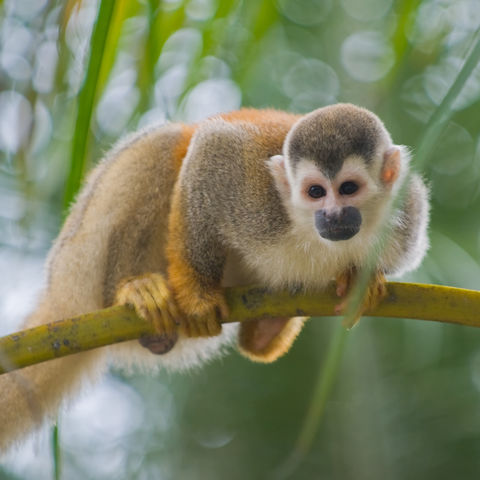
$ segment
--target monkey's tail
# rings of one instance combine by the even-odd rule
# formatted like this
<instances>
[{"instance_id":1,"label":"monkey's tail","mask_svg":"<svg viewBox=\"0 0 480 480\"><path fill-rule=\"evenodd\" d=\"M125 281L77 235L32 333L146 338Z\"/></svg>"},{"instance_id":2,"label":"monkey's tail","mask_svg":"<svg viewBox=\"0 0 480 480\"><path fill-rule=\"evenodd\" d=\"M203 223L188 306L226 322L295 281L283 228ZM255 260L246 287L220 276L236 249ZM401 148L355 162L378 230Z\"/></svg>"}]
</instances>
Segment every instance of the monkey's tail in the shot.
<instances>
[{"instance_id":1,"label":"monkey's tail","mask_svg":"<svg viewBox=\"0 0 480 480\"><path fill-rule=\"evenodd\" d=\"M83 384L90 383L98 378L105 369L106 363L106 353L104 349L98 349L54 360L29 367L24 369L0 376L0 452L3 452L20 440L28 433L48 422L53 423L60 407L81 390ZM26 327L48 322L52 317L48 310L41 307L27 319Z\"/></svg>"}]
</instances>

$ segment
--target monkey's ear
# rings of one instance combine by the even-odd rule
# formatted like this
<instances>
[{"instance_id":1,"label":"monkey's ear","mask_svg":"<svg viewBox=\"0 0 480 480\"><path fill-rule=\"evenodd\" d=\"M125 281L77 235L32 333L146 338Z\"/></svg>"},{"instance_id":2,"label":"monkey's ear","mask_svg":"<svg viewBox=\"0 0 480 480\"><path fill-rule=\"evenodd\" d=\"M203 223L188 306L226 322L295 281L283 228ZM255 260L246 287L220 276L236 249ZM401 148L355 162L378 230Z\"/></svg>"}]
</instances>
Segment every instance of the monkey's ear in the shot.
<instances>
[{"instance_id":1,"label":"monkey's ear","mask_svg":"<svg viewBox=\"0 0 480 480\"><path fill-rule=\"evenodd\" d=\"M281 195L288 196L290 195L290 187L286 171L284 155L274 155L266 162L273 177L277 188L281 194Z\"/></svg>"},{"instance_id":2,"label":"monkey's ear","mask_svg":"<svg viewBox=\"0 0 480 480\"><path fill-rule=\"evenodd\" d=\"M383 158L383 164L381 172L381 180L387 187L391 187L399 177L401 168L401 150L398 146L394 146L385 151Z\"/></svg>"}]
</instances>

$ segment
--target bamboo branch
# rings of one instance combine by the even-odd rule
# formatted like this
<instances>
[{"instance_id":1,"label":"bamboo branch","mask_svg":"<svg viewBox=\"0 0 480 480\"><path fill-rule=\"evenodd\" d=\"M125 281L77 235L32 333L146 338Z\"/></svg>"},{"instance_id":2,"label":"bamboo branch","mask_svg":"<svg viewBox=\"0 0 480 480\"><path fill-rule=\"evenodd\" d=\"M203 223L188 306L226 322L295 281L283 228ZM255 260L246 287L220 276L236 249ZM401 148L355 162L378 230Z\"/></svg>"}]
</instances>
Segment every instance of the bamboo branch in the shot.
<instances>
[{"instance_id":1,"label":"bamboo branch","mask_svg":"<svg viewBox=\"0 0 480 480\"><path fill-rule=\"evenodd\" d=\"M131 307L117 306L67 319L57 321L8 335L0 339L0 374L52 359L111 344L139 338L154 333L152 325L136 315ZM480 291L476 291L443 286L389 282L387 296L374 311L365 312L370 316L418 319L450 323L469 326L480 327ZM227 300L230 310L230 316L227 322L240 322L256 318L302 316L334 316L334 306L339 302L333 285L324 292L317 294L292 294L287 292L269 293L267 289L259 287L244 287L227 289Z\"/></svg>"}]
</instances>

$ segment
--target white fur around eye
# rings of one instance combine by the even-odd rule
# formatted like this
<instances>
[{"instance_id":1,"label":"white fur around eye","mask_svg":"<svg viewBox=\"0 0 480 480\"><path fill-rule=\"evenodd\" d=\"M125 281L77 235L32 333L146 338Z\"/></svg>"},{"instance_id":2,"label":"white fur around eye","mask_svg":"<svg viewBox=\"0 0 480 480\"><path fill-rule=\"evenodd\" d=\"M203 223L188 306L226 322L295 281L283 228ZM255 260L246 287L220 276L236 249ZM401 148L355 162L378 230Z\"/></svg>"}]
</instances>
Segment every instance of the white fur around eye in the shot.
<instances>
[{"instance_id":1,"label":"white fur around eye","mask_svg":"<svg viewBox=\"0 0 480 480\"><path fill-rule=\"evenodd\" d=\"M291 188L291 200L293 205L302 206L305 202L305 191L306 185L312 186L310 185L318 184L326 188L329 183L329 181L312 161L304 159L295 164L295 170L290 166L288 167L288 161L286 162L289 181Z\"/></svg>"},{"instance_id":2,"label":"white fur around eye","mask_svg":"<svg viewBox=\"0 0 480 480\"><path fill-rule=\"evenodd\" d=\"M335 178L334 181L335 188L338 190L343 183L352 181L358 184L360 188L357 194L369 196L375 195L379 189L377 182L375 180L378 176L376 172L378 170L376 163L368 168L363 158L356 156L350 156L345 161L340 171Z\"/></svg>"}]
</instances>

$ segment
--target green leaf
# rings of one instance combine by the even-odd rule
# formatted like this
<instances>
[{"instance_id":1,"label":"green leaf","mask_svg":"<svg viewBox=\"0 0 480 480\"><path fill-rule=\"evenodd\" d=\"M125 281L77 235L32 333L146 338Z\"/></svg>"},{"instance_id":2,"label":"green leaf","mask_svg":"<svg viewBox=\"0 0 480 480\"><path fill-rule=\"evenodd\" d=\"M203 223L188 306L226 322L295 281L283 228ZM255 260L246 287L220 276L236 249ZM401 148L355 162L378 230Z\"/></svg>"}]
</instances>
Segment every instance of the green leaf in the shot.
<instances>
[{"instance_id":1,"label":"green leaf","mask_svg":"<svg viewBox=\"0 0 480 480\"><path fill-rule=\"evenodd\" d=\"M70 159L70 167L64 194L64 208L67 208L75 196L80 187L86 163L87 146L90 133L90 124L95 101L98 95L98 87L102 64L105 53L105 48L115 7L119 2L108 1L104 0L100 4L97 18L92 33L90 55L85 79L78 96L78 103L75 130L72 141L72 147Z\"/></svg>"},{"instance_id":2,"label":"green leaf","mask_svg":"<svg viewBox=\"0 0 480 480\"><path fill-rule=\"evenodd\" d=\"M473 71L478 65L480 61L480 28L475 33L475 41L473 46L455 80L440 104L430 118L425 132L415 157L418 168L424 167L428 159L428 156L443 130L449 118L451 117L453 110L452 106L468 80Z\"/></svg>"}]
</instances>

